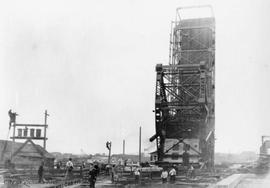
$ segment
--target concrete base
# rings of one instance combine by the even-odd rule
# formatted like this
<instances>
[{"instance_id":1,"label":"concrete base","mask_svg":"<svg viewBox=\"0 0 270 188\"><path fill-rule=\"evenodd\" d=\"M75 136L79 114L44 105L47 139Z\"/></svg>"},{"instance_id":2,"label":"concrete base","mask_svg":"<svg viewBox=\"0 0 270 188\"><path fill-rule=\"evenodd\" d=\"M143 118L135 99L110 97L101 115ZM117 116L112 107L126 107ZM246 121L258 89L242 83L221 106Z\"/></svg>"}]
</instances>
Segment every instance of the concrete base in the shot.
<instances>
[{"instance_id":1,"label":"concrete base","mask_svg":"<svg viewBox=\"0 0 270 188\"><path fill-rule=\"evenodd\" d=\"M242 179L246 177L246 174L234 174L222 180L212 187L217 188L234 188L239 184Z\"/></svg>"}]
</instances>

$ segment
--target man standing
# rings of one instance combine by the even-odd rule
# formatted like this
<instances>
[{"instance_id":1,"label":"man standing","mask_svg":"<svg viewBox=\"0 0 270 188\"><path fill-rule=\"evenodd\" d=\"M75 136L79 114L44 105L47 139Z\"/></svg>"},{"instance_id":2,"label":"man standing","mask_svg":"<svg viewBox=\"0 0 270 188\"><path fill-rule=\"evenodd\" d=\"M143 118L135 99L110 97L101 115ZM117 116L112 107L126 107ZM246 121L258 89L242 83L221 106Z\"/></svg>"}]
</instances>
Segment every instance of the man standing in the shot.
<instances>
[{"instance_id":1,"label":"man standing","mask_svg":"<svg viewBox=\"0 0 270 188\"><path fill-rule=\"evenodd\" d=\"M73 167L72 158L69 158L69 160L66 164L66 179L72 177L72 173Z\"/></svg>"},{"instance_id":2,"label":"man standing","mask_svg":"<svg viewBox=\"0 0 270 188\"><path fill-rule=\"evenodd\" d=\"M19 115L15 112L12 112L11 109L8 111L8 114L10 118L9 125L9 130L11 127L13 122L15 125L16 121L16 116L17 116Z\"/></svg>"},{"instance_id":3,"label":"man standing","mask_svg":"<svg viewBox=\"0 0 270 188\"><path fill-rule=\"evenodd\" d=\"M97 177L98 173L99 175L99 170L98 165L93 166L95 167L91 166L89 172L89 178L90 188L95 188L95 184Z\"/></svg>"},{"instance_id":4,"label":"man standing","mask_svg":"<svg viewBox=\"0 0 270 188\"><path fill-rule=\"evenodd\" d=\"M169 173L170 177L170 182L173 183L175 182L176 176L176 170L173 168L172 168Z\"/></svg>"},{"instance_id":5,"label":"man standing","mask_svg":"<svg viewBox=\"0 0 270 188\"><path fill-rule=\"evenodd\" d=\"M140 172L139 168L136 168L134 172L135 178L135 183L138 184L140 183Z\"/></svg>"},{"instance_id":6,"label":"man standing","mask_svg":"<svg viewBox=\"0 0 270 188\"><path fill-rule=\"evenodd\" d=\"M187 177L190 178L195 178L195 171L193 166L191 164L190 166L187 173Z\"/></svg>"},{"instance_id":7,"label":"man standing","mask_svg":"<svg viewBox=\"0 0 270 188\"><path fill-rule=\"evenodd\" d=\"M163 184L167 182L168 174L168 173L164 168L161 174L162 182Z\"/></svg>"},{"instance_id":8,"label":"man standing","mask_svg":"<svg viewBox=\"0 0 270 188\"><path fill-rule=\"evenodd\" d=\"M44 183L43 179L44 167L44 162L41 162L41 165L39 166L38 173L39 181L37 182L41 183Z\"/></svg>"},{"instance_id":9,"label":"man standing","mask_svg":"<svg viewBox=\"0 0 270 188\"><path fill-rule=\"evenodd\" d=\"M80 175L82 179L83 177L83 171L85 167L85 162L83 160L82 163L80 166Z\"/></svg>"}]
</instances>

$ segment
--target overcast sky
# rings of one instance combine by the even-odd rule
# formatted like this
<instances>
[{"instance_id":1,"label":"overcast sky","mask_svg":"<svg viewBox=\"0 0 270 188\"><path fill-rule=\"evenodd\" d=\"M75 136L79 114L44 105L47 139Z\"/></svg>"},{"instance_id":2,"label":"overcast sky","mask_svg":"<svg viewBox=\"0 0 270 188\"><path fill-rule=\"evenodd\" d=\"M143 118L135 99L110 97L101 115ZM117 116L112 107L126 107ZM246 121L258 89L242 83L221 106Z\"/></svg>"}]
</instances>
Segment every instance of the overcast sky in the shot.
<instances>
[{"instance_id":1,"label":"overcast sky","mask_svg":"<svg viewBox=\"0 0 270 188\"><path fill-rule=\"evenodd\" d=\"M269 61L270 57L269 49L270 39L270 2L266 0L236 0L216 1L172 0L168 1L146 0L98 0L72 1L64 0L40 1L34 0L26 1L1 1L0 8L0 139L6 139L8 131L8 110L12 109L21 115L17 118L17 123L44 123L44 110L47 109L50 115L48 121L49 126L47 148L50 151L81 153L101 153L106 152L105 143L108 139L113 142L112 147L113 153L120 153L122 149L122 139L126 139L126 153L134 153L138 151L138 136L139 126L142 126L143 148L148 148L152 145L147 140L155 133L154 108L155 81L156 77L155 68L156 63L168 64L170 23L175 17L175 11L177 7L203 4L213 5L216 21L216 152L239 152L249 150L258 152L261 135L270 135L270 65Z\"/></svg>"}]
</instances>

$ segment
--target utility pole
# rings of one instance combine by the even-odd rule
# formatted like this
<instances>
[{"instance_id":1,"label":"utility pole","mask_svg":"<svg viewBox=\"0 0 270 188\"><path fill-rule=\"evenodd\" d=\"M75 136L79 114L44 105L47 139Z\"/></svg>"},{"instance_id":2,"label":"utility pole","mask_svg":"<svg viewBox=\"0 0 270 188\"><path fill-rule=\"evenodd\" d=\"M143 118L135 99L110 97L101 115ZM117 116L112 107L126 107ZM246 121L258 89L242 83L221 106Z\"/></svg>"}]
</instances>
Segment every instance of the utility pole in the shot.
<instances>
[{"instance_id":1,"label":"utility pole","mask_svg":"<svg viewBox=\"0 0 270 188\"><path fill-rule=\"evenodd\" d=\"M15 123L12 125L13 129L13 135L11 149L11 151L10 160L12 164L12 158L14 151L15 137L15 130L16 128Z\"/></svg>"},{"instance_id":2,"label":"utility pole","mask_svg":"<svg viewBox=\"0 0 270 188\"><path fill-rule=\"evenodd\" d=\"M47 140L46 135L46 130L48 126L47 123L47 118L49 115L47 112L47 110L45 110L45 118L44 131L44 137L43 148L46 149L46 138Z\"/></svg>"},{"instance_id":3,"label":"utility pole","mask_svg":"<svg viewBox=\"0 0 270 188\"><path fill-rule=\"evenodd\" d=\"M106 144L107 149L109 150L108 163L109 164L110 164L111 158L111 150L112 142L107 141Z\"/></svg>"},{"instance_id":4,"label":"utility pole","mask_svg":"<svg viewBox=\"0 0 270 188\"><path fill-rule=\"evenodd\" d=\"M141 165L141 127L140 125L139 132L139 165Z\"/></svg>"},{"instance_id":5,"label":"utility pole","mask_svg":"<svg viewBox=\"0 0 270 188\"><path fill-rule=\"evenodd\" d=\"M123 140L123 158L125 154L125 140Z\"/></svg>"},{"instance_id":6,"label":"utility pole","mask_svg":"<svg viewBox=\"0 0 270 188\"><path fill-rule=\"evenodd\" d=\"M108 164L110 164L111 158L111 148L109 151L108 162Z\"/></svg>"}]
</instances>

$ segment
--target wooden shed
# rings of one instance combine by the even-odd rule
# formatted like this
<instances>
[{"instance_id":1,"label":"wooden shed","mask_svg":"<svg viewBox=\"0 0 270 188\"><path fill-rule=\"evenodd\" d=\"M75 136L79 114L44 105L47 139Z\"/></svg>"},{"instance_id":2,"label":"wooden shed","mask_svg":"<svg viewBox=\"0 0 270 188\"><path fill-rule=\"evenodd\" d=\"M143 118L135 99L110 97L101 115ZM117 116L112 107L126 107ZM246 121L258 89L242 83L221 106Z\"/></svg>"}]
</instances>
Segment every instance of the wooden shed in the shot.
<instances>
[{"instance_id":1,"label":"wooden shed","mask_svg":"<svg viewBox=\"0 0 270 188\"><path fill-rule=\"evenodd\" d=\"M12 161L11 161L15 166L17 168L38 168L42 161L46 167L53 168L54 162L54 156L52 155L39 145L36 144L31 140L30 139L23 143L8 141L4 140L0 140L0 165L3 166L10 160L12 155Z\"/></svg>"}]
</instances>

